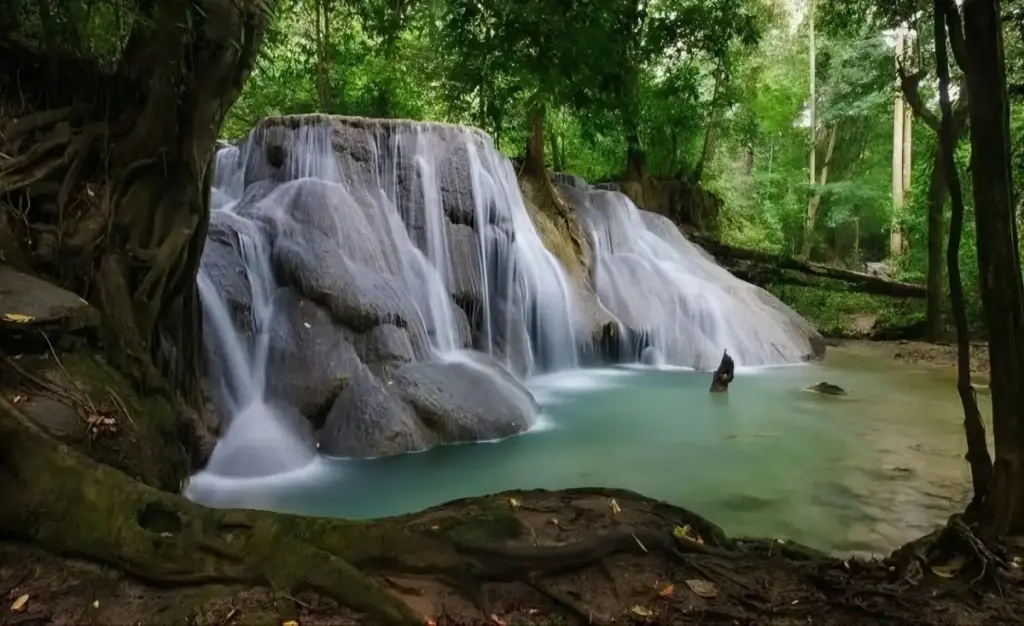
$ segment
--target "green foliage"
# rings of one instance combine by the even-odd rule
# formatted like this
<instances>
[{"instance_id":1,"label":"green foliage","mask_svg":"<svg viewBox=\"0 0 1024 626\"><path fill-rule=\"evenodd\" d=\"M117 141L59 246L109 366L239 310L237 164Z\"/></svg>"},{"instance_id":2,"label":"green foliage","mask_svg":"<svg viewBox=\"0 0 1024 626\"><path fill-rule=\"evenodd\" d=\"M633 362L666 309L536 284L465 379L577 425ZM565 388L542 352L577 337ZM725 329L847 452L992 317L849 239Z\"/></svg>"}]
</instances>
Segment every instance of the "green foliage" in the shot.
<instances>
[{"instance_id":1,"label":"green foliage","mask_svg":"<svg viewBox=\"0 0 1024 626\"><path fill-rule=\"evenodd\" d=\"M720 236L730 244L790 255L799 253L809 202L817 197L817 215L812 234L811 260L861 271L866 262L885 261L900 279L923 283L927 267L927 189L936 134L919 120L913 124L913 177L907 201L895 217L908 236L907 254L889 259L889 233L894 217L892 201L893 106L898 87L889 29L907 21L920 32L910 65L930 69L930 1L904 0L884 5L873 0L817 0L817 128L813 136L808 124L809 65L808 26L804 7L775 0L383 0L294 0L283 8L258 64L224 130L236 138L265 115L319 111L341 114L429 119L476 125L491 133L500 149L518 157L528 141L526 121L536 106L545 108L548 164L597 182L614 179L625 170L627 152L642 152L648 172L655 177L696 179L721 197ZM854 295L782 289L787 299L832 327L859 306L880 317L917 314L916 310ZM957 154L968 206L960 260L972 324L981 323L974 230L966 140ZM1024 0L1007 1L1006 51L1011 93L1024 95ZM1015 146L1024 146L1024 111L1015 101L1010 116ZM920 84L921 99L934 107L935 82L927 76ZM809 154L813 144L818 169L815 186L810 184ZM1024 151L1015 150L1017 168L1024 171ZM835 309L831 321L816 310ZM821 183L822 165L828 164L828 179ZM1024 176L1015 176L1020 199Z\"/></svg>"},{"instance_id":2,"label":"green foliage","mask_svg":"<svg viewBox=\"0 0 1024 626\"><path fill-rule=\"evenodd\" d=\"M768 290L810 321L823 334L830 337L865 337L877 332L902 329L924 321L924 301L911 299L896 299L884 296L832 290L843 288L840 283L831 284L832 289L819 289L789 285L769 285Z\"/></svg>"}]
</instances>

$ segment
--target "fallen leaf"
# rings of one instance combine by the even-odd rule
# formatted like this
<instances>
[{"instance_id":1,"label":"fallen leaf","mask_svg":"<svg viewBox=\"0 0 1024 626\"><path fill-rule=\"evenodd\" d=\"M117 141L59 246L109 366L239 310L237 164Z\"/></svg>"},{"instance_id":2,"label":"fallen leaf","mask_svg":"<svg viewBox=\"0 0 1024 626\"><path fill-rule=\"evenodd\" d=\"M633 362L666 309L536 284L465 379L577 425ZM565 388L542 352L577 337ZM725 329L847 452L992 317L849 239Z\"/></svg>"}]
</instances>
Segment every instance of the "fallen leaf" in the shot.
<instances>
[{"instance_id":1,"label":"fallen leaf","mask_svg":"<svg viewBox=\"0 0 1024 626\"><path fill-rule=\"evenodd\" d=\"M640 605L634 605L631 610L635 614L640 616L649 617L653 615L652 611Z\"/></svg>"},{"instance_id":2,"label":"fallen leaf","mask_svg":"<svg viewBox=\"0 0 1024 626\"><path fill-rule=\"evenodd\" d=\"M512 509L516 509L520 507L521 505L520 501L515 498L509 498L509 504Z\"/></svg>"},{"instance_id":3,"label":"fallen leaf","mask_svg":"<svg viewBox=\"0 0 1024 626\"><path fill-rule=\"evenodd\" d=\"M958 557L943 565L933 565L930 570L936 575L948 579L954 577L965 563L965 559L961 557Z\"/></svg>"},{"instance_id":4,"label":"fallen leaf","mask_svg":"<svg viewBox=\"0 0 1024 626\"><path fill-rule=\"evenodd\" d=\"M440 526L438 525L434 525L430 527L430 530L434 530L435 531L440 529Z\"/></svg>"},{"instance_id":5,"label":"fallen leaf","mask_svg":"<svg viewBox=\"0 0 1024 626\"><path fill-rule=\"evenodd\" d=\"M507 626L507 622L501 619L494 614L490 614L490 618L493 622L499 626Z\"/></svg>"},{"instance_id":6,"label":"fallen leaf","mask_svg":"<svg viewBox=\"0 0 1024 626\"><path fill-rule=\"evenodd\" d=\"M29 599L29 594L24 594L17 598L14 602L11 607L11 611L18 612L23 610Z\"/></svg>"},{"instance_id":7,"label":"fallen leaf","mask_svg":"<svg viewBox=\"0 0 1024 626\"><path fill-rule=\"evenodd\" d=\"M673 596L674 592L674 585L669 584L659 591L658 595L662 597L669 598Z\"/></svg>"},{"instance_id":8,"label":"fallen leaf","mask_svg":"<svg viewBox=\"0 0 1024 626\"><path fill-rule=\"evenodd\" d=\"M615 499L613 499L615 498L611 499L609 505L613 512L613 514L617 514L621 512L621 508Z\"/></svg>"},{"instance_id":9,"label":"fallen leaf","mask_svg":"<svg viewBox=\"0 0 1024 626\"><path fill-rule=\"evenodd\" d=\"M799 601L798 599L791 602L791 605L795 605L799 603Z\"/></svg>"},{"instance_id":10,"label":"fallen leaf","mask_svg":"<svg viewBox=\"0 0 1024 626\"><path fill-rule=\"evenodd\" d=\"M695 530L690 525L686 525L682 527L676 526L673 530L673 535L678 538L701 544L703 544L703 540Z\"/></svg>"},{"instance_id":11,"label":"fallen leaf","mask_svg":"<svg viewBox=\"0 0 1024 626\"><path fill-rule=\"evenodd\" d=\"M718 591L714 584L708 581L697 579L685 580L688 587L696 594L704 598L713 598L718 595Z\"/></svg>"},{"instance_id":12,"label":"fallen leaf","mask_svg":"<svg viewBox=\"0 0 1024 626\"><path fill-rule=\"evenodd\" d=\"M25 398L24 396L20 395L16 395L13 399L13 403L16 404L22 402Z\"/></svg>"},{"instance_id":13,"label":"fallen leaf","mask_svg":"<svg viewBox=\"0 0 1024 626\"><path fill-rule=\"evenodd\" d=\"M298 626L298 622L294 620L290 620L283 622L282 626Z\"/></svg>"},{"instance_id":14,"label":"fallen leaf","mask_svg":"<svg viewBox=\"0 0 1024 626\"><path fill-rule=\"evenodd\" d=\"M92 605L94 609L98 609L100 604L98 600L94 600L94 601L92 604Z\"/></svg>"},{"instance_id":15,"label":"fallen leaf","mask_svg":"<svg viewBox=\"0 0 1024 626\"><path fill-rule=\"evenodd\" d=\"M27 315L12 313L5 313L4 318L8 321L16 323L27 323L33 321L33 317Z\"/></svg>"}]
</instances>

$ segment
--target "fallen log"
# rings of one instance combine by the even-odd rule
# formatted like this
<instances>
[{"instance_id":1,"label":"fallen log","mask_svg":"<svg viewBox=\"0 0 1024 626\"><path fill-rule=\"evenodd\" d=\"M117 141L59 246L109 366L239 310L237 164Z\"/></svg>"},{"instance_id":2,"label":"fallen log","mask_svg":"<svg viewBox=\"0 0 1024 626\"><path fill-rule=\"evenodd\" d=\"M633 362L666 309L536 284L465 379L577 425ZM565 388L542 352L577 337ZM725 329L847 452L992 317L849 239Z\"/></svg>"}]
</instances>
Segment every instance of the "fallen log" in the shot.
<instances>
[{"instance_id":1,"label":"fallen log","mask_svg":"<svg viewBox=\"0 0 1024 626\"><path fill-rule=\"evenodd\" d=\"M724 267L743 279L758 285L773 283L797 284L810 287L815 285L808 281L803 281L796 277L786 276L784 270L797 272L808 276L839 281L847 283L850 291L901 298L925 298L928 290L922 285L891 280L868 274L800 260L791 257L731 246L700 235L691 235L690 239L709 253Z\"/></svg>"}]
</instances>

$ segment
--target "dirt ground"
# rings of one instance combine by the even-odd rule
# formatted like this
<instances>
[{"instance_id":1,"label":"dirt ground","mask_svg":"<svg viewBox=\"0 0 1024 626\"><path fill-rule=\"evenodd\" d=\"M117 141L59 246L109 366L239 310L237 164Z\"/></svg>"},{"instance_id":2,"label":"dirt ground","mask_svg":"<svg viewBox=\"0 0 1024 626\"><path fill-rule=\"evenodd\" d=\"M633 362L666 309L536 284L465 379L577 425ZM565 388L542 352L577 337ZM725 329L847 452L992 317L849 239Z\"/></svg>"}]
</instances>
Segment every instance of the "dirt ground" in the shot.
<instances>
[{"instance_id":1,"label":"dirt ground","mask_svg":"<svg viewBox=\"0 0 1024 626\"><path fill-rule=\"evenodd\" d=\"M955 344L942 344L908 340L884 341L847 339L828 339L828 346L841 346L904 362L911 365L956 368L957 353ZM972 379L987 381L989 373L988 352L987 344L983 342L972 342L970 360Z\"/></svg>"},{"instance_id":2,"label":"dirt ground","mask_svg":"<svg viewBox=\"0 0 1024 626\"><path fill-rule=\"evenodd\" d=\"M424 616L424 624L751 624L830 624L847 626L859 624L1012 624L1024 611L1024 587L1017 581L996 586L979 582L972 588L976 573L966 571L949 579L926 569L924 575L903 577L885 563L833 559L793 544L770 540L732 541L707 522L689 512L621 490L590 490L508 492L483 498L457 501L403 518L410 525L441 523L487 501L509 507L525 530L515 542L542 551L557 546L607 545L603 558L573 564L569 558L563 572L481 584L377 571L375 578ZM309 591L292 596L262 588L210 584L176 588L157 588L95 564L51 556L23 544L0 541L0 624L182 624L212 626L235 624L372 624L369 620ZM19 611L11 607L27 594Z\"/></svg>"}]
</instances>

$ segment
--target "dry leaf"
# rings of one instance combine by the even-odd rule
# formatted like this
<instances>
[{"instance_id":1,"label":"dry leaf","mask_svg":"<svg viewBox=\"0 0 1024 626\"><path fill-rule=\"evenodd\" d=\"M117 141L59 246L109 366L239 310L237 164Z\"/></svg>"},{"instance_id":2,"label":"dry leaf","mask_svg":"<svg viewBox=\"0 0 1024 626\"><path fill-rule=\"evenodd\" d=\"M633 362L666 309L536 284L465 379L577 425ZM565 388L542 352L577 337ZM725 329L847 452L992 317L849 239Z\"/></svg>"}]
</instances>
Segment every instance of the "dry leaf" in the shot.
<instances>
[{"instance_id":1,"label":"dry leaf","mask_svg":"<svg viewBox=\"0 0 1024 626\"><path fill-rule=\"evenodd\" d=\"M512 509L516 509L520 507L521 505L520 501L515 498L509 498L509 504Z\"/></svg>"},{"instance_id":2,"label":"dry leaf","mask_svg":"<svg viewBox=\"0 0 1024 626\"><path fill-rule=\"evenodd\" d=\"M669 584L659 591L658 595L662 597L669 598L673 596L674 592L674 585Z\"/></svg>"},{"instance_id":3,"label":"dry leaf","mask_svg":"<svg viewBox=\"0 0 1024 626\"><path fill-rule=\"evenodd\" d=\"M440 526L438 525L434 525L430 527L430 530L434 530L435 531L440 529Z\"/></svg>"},{"instance_id":4,"label":"dry leaf","mask_svg":"<svg viewBox=\"0 0 1024 626\"><path fill-rule=\"evenodd\" d=\"M25 607L29 599L29 594L24 594L17 598L12 605L10 610L16 612L22 611Z\"/></svg>"},{"instance_id":5,"label":"dry leaf","mask_svg":"<svg viewBox=\"0 0 1024 626\"><path fill-rule=\"evenodd\" d=\"M713 598L718 595L718 591L714 584L708 581L696 579L693 579L684 581L695 594L704 598Z\"/></svg>"},{"instance_id":6,"label":"dry leaf","mask_svg":"<svg viewBox=\"0 0 1024 626\"><path fill-rule=\"evenodd\" d=\"M21 402L25 399L25 397L21 395L16 395L13 399L12 403L17 404Z\"/></svg>"},{"instance_id":7,"label":"dry leaf","mask_svg":"<svg viewBox=\"0 0 1024 626\"><path fill-rule=\"evenodd\" d=\"M653 612L646 608L640 605L634 605L631 610L634 614L645 617L649 617L653 615Z\"/></svg>"},{"instance_id":8,"label":"dry leaf","mask_svg":"<svg viewBox=\"0 0 1024 626\"><path fill-rule=\"evenodd\" d=\"M621 512L621 508L615 499L613 499L615 498L611 499L609 505L613 512L613 514L617 514Z\"/></svg>"},{"instance_id":9,"label":"dry leaf","mask_svg":"<svg viewBox=\"0 0 1024 626\"><path fill-rule=\"evenodd\" d=\"M954 577L965 563L965 559L961 557L957 557L944 565L935 565L931 567L931 571L938 576L949 579Z\"/></svg>"},{"instance_id":10,"label":"dry leaf","mask_svg":"<svg viewBox=\"0 0 1024 626\"><path fill-rule=\"evenodd\" d=\"M100 604L98 600L94 600L94 601L92 604L92 605L94 609L98 609Z\"/></svg>"},{"instance_id":11,"label":"dry leaf","mask_svg":"<svg viewBox=\"0 0 1024 626\"><path fill-rule=\"evenodd\" d=\"M290 620L283 622L282 626L298 626L298 622L294 620Z\"/></svg>"},{"instance_id":12,"label":"dry leaf","mask_svg":"<svg viewBox=\"0 0 1024 626\"><path fill-rule=\"evenodd\" d=\"M499 626L507 626L507 622L501 619L494 614L490 614L490 618L493 622Z\"/></svg>"},{"instance_id":13,"label":"dry leaf","mask_svg":"<svg viewBox=\"0 0 1024 626\"><path fill-rule=\"evenodd\" d=\"M16 323L27 323L33 321L33 317L21 314L9 313L5 313L4 318L8 321Z\"/></svg>"}]
</instances>

